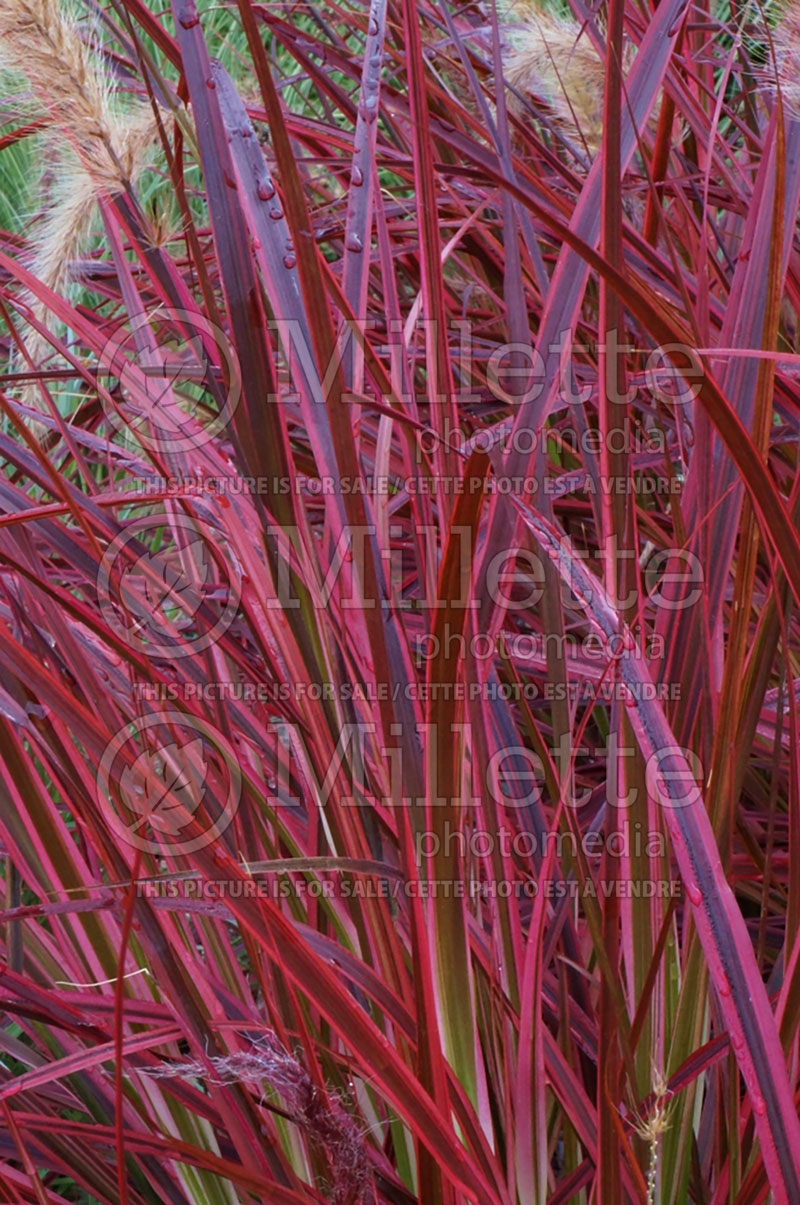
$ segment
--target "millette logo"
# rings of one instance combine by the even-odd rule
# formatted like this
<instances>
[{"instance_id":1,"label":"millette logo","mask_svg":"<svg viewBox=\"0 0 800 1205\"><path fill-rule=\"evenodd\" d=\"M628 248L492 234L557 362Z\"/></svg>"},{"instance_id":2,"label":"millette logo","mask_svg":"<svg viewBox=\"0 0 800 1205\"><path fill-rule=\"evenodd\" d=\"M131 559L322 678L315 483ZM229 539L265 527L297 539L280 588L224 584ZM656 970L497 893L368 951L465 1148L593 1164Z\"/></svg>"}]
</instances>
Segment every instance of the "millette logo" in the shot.
<instances>
[{"instance_id":1,"label":"millette logo","mask_svg":"<svg viewBox=\"0 0 800 1205\"><path fill-rule=\"evenodd\" d=\"M97 772L97 797L109 827L127 844L142 851L160 854L189 854L214 842L226 831L238 809L241 791L241 771L232 746L216 729L192 717L173 712L141 718L119 730L106 747Z\"/></svg>"},{"instance_id":2,"label":"millette logo","mask_svg":"<svg viewBox=\"0 0 800 1205\"><path fill-rule=\"evenodd\" d=\"M152 658L174 659L189 656L208 648L222 636L236 617L241 597L241 571L228 543L216 527L187 514L159 514L146 515L129 521L108 547L98 569L97 586L99 606L106 622L132 648Z\"/></svg>"},{"instance_id":3,"label":"millette logo","mask_svg":"<svg viewBox=\"0 0 800 1205\"><path fill-rule=\"evenodd\" d=\"M190 311L162 307L152 313L135 314L125 327L111 334L100 351L98 379L104 386L100 399L112 427L135 434L140 443L152 451L176 453L190 451L214 439L229 423L241 397L241 376L237 357L222 329L201 314Z\"/></svg>"}]
</instances>

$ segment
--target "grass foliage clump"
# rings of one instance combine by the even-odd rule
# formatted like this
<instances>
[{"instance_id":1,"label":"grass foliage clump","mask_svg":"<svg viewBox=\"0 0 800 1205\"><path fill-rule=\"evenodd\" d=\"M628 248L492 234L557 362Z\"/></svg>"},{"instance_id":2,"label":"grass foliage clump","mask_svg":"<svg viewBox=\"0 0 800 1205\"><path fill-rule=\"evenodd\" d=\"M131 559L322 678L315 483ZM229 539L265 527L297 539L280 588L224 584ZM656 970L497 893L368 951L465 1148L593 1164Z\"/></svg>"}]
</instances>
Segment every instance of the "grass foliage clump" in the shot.
<instances>
[{"instance_id":1,"label":"grass foliage clump","mask_svg":"<svg viewBox=\"0 0 800 1205\"><path fill-rule=\"evenodd\" d=\"M420 0L153 6L142 0L0 0L0 457L0 1197L10 1201L504 1205L799 1201L800 877L798 455L800 260L800 8L610 0L598 8Z\"/></svg>"}]
</instances>

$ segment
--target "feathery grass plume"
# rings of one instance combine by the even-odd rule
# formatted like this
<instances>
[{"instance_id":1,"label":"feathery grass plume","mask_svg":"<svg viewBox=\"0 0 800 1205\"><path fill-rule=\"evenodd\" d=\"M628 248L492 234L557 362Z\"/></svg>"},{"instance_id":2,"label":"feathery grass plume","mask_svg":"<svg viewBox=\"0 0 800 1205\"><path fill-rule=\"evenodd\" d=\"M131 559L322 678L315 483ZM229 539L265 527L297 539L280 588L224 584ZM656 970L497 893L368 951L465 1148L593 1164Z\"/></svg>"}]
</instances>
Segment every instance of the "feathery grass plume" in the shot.
<instances>
[{"instance_id":1,"label":"feathery grass plume","mask_svg":"<svg viewBox=\"0 0 800 1205\"><path fill-rule=\"evenodd\" d=\"M110 85L101 68L83 41L76 21L58 0L0 0L0 60L11 69L23 70L39 101L66 135L84 166L98 185L110 191L119 190L135 169L140 143L125 117L112 110Z\"/></svg>"},{"instance_id":2,"label":"feathery grass plume","mask_svg":"<svg viewBox=\"0 0 800 1205\"><path fill-rule=\"evenodd\" d=\"M64 296L68 288L70 261L80 253L89 231L96 197L95 185L90 176L81 170L66 176L60 172L59 195L49 207L35 231L35 252L30 267L35 277L54 292ZM51 353L51 345L46 335L33 328L23 331L27 355L35 366L40 365ZM37 384L31 381L19 389L20 400L25 407L46 411L47 407ZM50 329L49 311L45 303L28 293L24 298L37 320ZM34 433L40 437L45 433L38 422L34 427ZM19 356L20 371L27 366Z\"/></svg>"},{"instance_id":3,"label":"feathery grass plume","mask_svg":"<svg viewBox=\"0 0 800 1205\"><path fill-rule=\"evenodd\" d=\"M98 197L104 193L116 194L137 181L156 138L156 124L150 108L141 106L128 113L115 109L109 80L98 57L92 54L81 36L76 20L59 0L0 0L0 64L24 71L36 99L66 138L75 156L65 156L63 138L49 140L50 160L57 180L54 195L36 232L34 260L29 267L38 280L55 292L63 293L69 284L69 262L78 256L89 232ZM29 331L26 340L27 352L35 365L50 352L46 336ZM29 384L21 390L21 402L33 408L46 409L38 387ZM47 307L35 298L26 298L38 320L49 326Z\"/></svg>"},{"instance_id":4,"label":"feathery grass plume","mask_svg":"<svg viewBox=\"0 0 800 1205\"><path fill-rule=\"evenodd\" d=\"M774 88L776 74L783 101L789 111L796 116L800 116L800 2L794 0L783 8L772 35L776 63L763 74L769 77Z\"/></svg>"},{"instance_id":5,"label":"feathery grass plume","mask_svg":"<svg viewBox=\"0 0 800 1205\"><path fill-rule=\"evenodd\" d=\"M557 16L531 4L526 4L523 10L515 8L514 15L519 24L509 30L510 49L505 63L505 76L508 83L521 93L534 93L546 99L558 120L566 129L575 131L591 151L595 151L601 139L604 86L604 64L579 22Z\"/></svg>"}]
</instances>

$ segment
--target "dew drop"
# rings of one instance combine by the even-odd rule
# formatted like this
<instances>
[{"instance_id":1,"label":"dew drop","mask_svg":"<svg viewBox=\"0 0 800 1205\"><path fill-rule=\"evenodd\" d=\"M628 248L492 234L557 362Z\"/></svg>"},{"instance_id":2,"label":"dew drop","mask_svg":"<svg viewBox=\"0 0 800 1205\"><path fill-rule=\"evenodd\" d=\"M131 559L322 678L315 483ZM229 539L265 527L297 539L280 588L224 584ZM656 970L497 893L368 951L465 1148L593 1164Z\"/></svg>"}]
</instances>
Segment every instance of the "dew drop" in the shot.
<instances>
[{"instance_id":1,"label":"dew drop","mask_svg":"<svg viewBox=\"0 0 800 1205\"><path fill-rule=\"evenodd\" d=\"M283 264L286 269L289 270L293 269L296 265L296 257L292 254L286 254L283 258Z\"/></svg>"},{"instance_id":2,"label":"dew drop","mask_svg":"<svg viewBox=\"0 0 800 1205\"><path fill-rule=\"evenodd\" d=\"M262 245L260 238L253 238L253 250L260 250Z\"/></svg>"},{"instance_id":3,"label":"dew drop","mask_svg":"<svg viewBox=\"0 0 800 1205\"><path fill-rule=\"evenodd\" d=\"M346 237L345 245L347 250L354 253L361 253L363 250L363 245L359 235L352 233Z\"/></svg>"},{"instance_id":4,"label":"dew drop","mask_svg":"<svg viewBox=\"0 0 800 1205\"><path fill-rule=\"evenodd\" d=\"M206 78L206 87L210 90L216 90L216 81L212 77Z\"/></svg>"},{"instance_id":5,"label":"dew drop","mask_svg":"<svg viewBox=\"0 0 800 1205\"><path fill-rule=\"evenodd\" d=\"M368 36L377 37L379 33L379 24L376 18L370 16L368 26Z\"/></svg>"},{"instance_id":6,"label":"dew drop","mask_svg":"<svg viewBox=\"0 0 800 1205\"><path fill-rule=\"evenodd\" d=\"M359 187L363 185L364 181L364 173L358 165L353 165L351 170L350 181L354 186Z\"/></svg>"},{"instance_id":7,"label":"dew drop","mask_svg":"<svg viewBox=\"0 0 800 1205\"><path fill-rule=\"evenodd\" d=\"M766 1112L766 1105L764 1099L759 1095L755 1095L752 1099L753 1112L759 1116L763 1116Z\"/></svg>"},{"instance_id":8,"label":"dew drop","mask_svg":"<svg viewBox=\"0 0 800 1205\"><path fill-rule=\"evenodd\" d=\"M270 181L261 181L257 187L257 194L259 199L263 201L269 201L275 196L275 189Z\"/></svg>"},{"instance_id":9,"label":"dew drop","mask_svg":"<svg viewBox=\"0 0 800 1205\"><path fill-rule=\"evenodd\" d=\"M283 211L278 205L269 210L269 217L273 220L277 221L283 219Z\"/></svg>"},{"instance_id":10,"label":"dew drop","mask_svg":"<svg viewBox=\"0 0 800 1205\"><path fill-rule=\"evenodd\" d=\"M234 190L238 190L238 185L236 181L225 170L223 173L226 184L230 189Z\"/></svg>"},{"instance_id":11,"label":"dew drop","mask_svg":"<svg viewBox=\"0 0 800 1205\"><path fill-rule=\"evenodd\" d=\"M731 993L731 988L728 980L726 976L723 976L718 986L719 994L724 997L730 997Z\"/></svg>"},{"instance_id":12,"label":"dew drop","mask_svg":"<svg viewBox=\"0 0 800 1205\"><path fill-rule=\"evenodd\" d=\"M252 129L248 126L243 126L240 132L242 138L247 139L252 137Z\"/></svg>"},{"instance_id":13,"label":"dew drop","mask_svg":"<svg viewBox=\"0 0 800 1205\"><path fill-rule=\"evenodd\" d=\"M363 119L368 122L372 122L376 119L377 113L377 100L375 96L369 96L364 101L360 107L360 112Z\"/></svg>"},{"instance_id":14,"label":"dew drop","mask_svg":"<svg viewBox=\"0 0 800 1205\"><path fill-rule=\"evenodd\" d=\"M696 906L701 905L703 898L702 892L696 884L692 883L686 883L686 891L691 902Z\"/></svg>"},{"instance_id":15,"label":"dew drop","mask_svg":"<svg viewBox=\"0 0 800 1205\"><path fill-rule=\"evenodd\" d=\"M744 1044L742 1036L737 1033L731 1034L731 1040L733 1047L737 1050L741 1050Z\"/></svg>"},{"instance_id":16,"label":"dew drop","mask_svg":"<svg viewBox=\"0 0 800 1205\"><path fill-rule=\"evenodd\" d=\"M188 30L199 24L199 18L196 12L193 8L188 7L181 12L179 19L179 23L181 27Z\"/></svg>"}]
</instances>

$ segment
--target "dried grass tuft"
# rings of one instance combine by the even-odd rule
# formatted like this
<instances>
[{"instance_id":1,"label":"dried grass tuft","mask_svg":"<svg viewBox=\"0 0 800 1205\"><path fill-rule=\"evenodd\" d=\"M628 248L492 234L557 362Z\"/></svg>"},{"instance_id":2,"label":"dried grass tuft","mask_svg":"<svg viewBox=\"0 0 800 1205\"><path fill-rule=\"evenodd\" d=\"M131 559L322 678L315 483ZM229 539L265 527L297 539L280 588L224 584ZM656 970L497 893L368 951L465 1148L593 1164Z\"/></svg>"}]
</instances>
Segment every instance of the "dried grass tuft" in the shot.
<instances>
[{"instance_id":1,"label":"dried grass tuft","mask_svg":"<svg viewBox=\"0 0 800 1205\"><path fill-rule=\"evenodd\" d=\"M250 1049L223 1056L211 1056L204 1060L192 1060L148 1070L147 1074L157 1078L203 1079L222 1085L246 1081L263 1081L279 1094L293 1122L305 1130L327 1157L334 1177L327 1196L334 1205L364 1205L374 1199L368 1162L361 1133L335 1094L320 1092L299 1059L287 1050L271 1030L251 1040Z\"/></svg>"},{"instance_id":2,"label":"dried grass tuft","mask_svg":"<svg viewBox=\"0 0 800 1205\"><path fill-rule=\"evenodd\" d=\"M519 92L537 95L547 101L555 118L567 133L578 138L592 154L598 149L602 135L605 76L605 65L582 25L574 20L557 16L527 1L522 8L518 5L508 12L508 50L504 71L507 82ZM635 52L634 44L626 42L624 68L629 66Z\"/></svg>"},{"instance_id":3,"label":"dried grass tuft","mask_svg":"<svg viewBox=\"0 0 800 1205\"><path fill-rule=\"evenodd\" d=\"M601 139L604 85L604 65L586 34L577 22L559 18L541 10L531 8L524 24L511 35L511 47L505 65L506 80L519 92L536 94L547 101L556 117L566 128L576 131L590 150L595 150Z\"/></svg>"}]
</instances>

